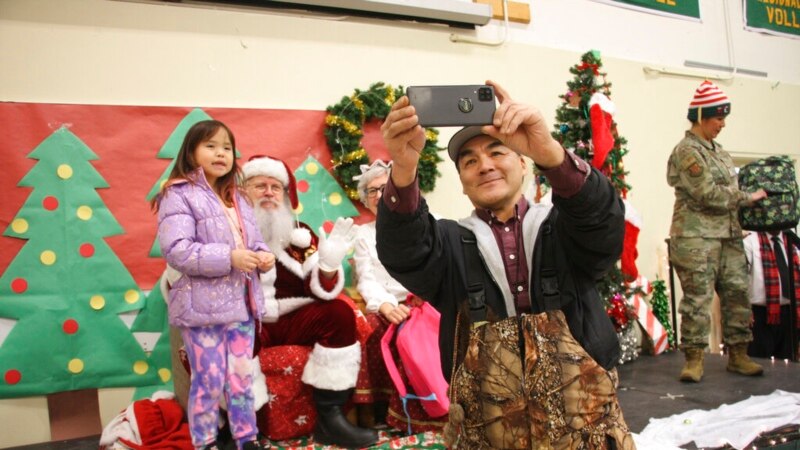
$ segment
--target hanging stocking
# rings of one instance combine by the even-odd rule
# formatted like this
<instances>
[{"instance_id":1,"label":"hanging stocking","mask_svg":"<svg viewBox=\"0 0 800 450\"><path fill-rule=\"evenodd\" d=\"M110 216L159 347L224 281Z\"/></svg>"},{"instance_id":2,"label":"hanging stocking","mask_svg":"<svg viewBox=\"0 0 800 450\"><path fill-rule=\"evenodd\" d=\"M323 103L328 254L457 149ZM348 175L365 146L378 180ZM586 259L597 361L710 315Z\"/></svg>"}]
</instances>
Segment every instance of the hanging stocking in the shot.
<instances>
[{"instance_id":1,"label":"hanging stocking","mask_svg":"<svg viewBox=\"0 0 800 450\"><path fill-rule=\"evenodd\" d=\"M600 169L604 164L608 154L614 145L614 138L611 129L613 121L612 117L615 112L615 106L607 96L597 91L591 98L589 102L589 111L592 135L592 141L594 152L592 163L594 167Z\"/></svg>"},{"instance_id":2,"label":"hanging stocking","mask_svg":"<svg viewBox=\"0 0 800 450\"><path fill-rule=\"evenodd\" d=\"M623 200L625 207L625 228L622 253L621 258L621 270L627 280L631 280L636 279L639 275L635 260L638 256L637 243L642 221L641 217L628 200Z\"/></svg>"}]
</instances>

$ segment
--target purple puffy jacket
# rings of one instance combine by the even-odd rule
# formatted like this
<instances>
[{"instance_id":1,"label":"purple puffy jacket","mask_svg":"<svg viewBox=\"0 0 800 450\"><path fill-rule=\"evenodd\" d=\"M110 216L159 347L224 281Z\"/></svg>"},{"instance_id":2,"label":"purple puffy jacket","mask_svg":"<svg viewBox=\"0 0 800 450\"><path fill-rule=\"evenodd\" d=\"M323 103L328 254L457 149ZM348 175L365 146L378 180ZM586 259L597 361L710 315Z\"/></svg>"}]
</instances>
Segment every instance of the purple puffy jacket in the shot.
<instances>
[{"instance_id":1,"label":"purple puffy jacket","mask_svg":"<svg viewBox=\"0 0 800 450\"><path fill-rule=\"evenodd\" d=\"M183 275L170 287L168 305L170 324L180 327L193 327L247 321L248 317L248 306L253 317L257 320L262 316L264 302L257 271L249 274L231 267L231 250L235 248L235 241L221 202L210 187L200 168L189 176L195 182L179 181L165 189L159 201L158 219L159 223L158 235L162 253L168 264ZM255 251L269 251L255 222L253 209L241 194L237 193L236 205L243 229L246 248ZM250 296L245 298L246 286Z\"/></svg>"}]
</instances>

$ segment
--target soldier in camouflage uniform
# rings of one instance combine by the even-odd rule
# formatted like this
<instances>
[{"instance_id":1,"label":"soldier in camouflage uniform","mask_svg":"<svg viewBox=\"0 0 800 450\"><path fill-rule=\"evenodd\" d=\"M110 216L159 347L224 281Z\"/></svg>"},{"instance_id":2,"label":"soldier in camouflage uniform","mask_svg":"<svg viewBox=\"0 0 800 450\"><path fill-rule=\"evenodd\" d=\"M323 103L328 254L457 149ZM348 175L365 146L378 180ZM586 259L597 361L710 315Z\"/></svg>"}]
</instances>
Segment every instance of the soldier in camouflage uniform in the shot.
<instances>
[{"instance_id":1,"label":"soldier in camouflage uniform","mask_svg":"<svg viewBox=\"0 0 800 450\"><path fill-rule=\"evenodd\" d=\"M727 370L747 375L760 375L763 371L762 367L749 359L746 353L747 345L752 339L750 327L751 313L748 296L748 280L742 240L742 231L737 218L737 211L740 206L749 205L767 196L763 189L750 194L738 189L734 164L730 156L714 139L725 126L725 118L730 111L730 103L726 95L711 82L705 80L697 90L686 117L692 122L692 127L674 149L668 161L667 181L675 190L675 200L670 235L670 260L679 277L684 295L679 307L681 315L681 348L685 355L686 363L680 375L681 381L699 382L703 373L703 354L708 341L710 317L709 312L715 290L719 294L722 313L723 338L730 350Z\"/></svg>"}]
</instances>

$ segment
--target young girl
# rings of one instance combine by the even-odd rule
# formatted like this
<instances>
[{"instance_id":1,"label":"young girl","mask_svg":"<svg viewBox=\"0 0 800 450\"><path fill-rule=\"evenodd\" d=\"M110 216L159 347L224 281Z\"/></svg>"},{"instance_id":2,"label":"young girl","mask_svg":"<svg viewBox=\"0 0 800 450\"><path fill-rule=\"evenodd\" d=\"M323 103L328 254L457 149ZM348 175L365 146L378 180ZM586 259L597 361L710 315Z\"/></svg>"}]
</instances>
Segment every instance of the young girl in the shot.
<instances>
[{"instance_id":1,"label":"young girl","mask_svg":"<svg viewBox=\"0 0 800 450\"><path fill-rule=\"evenodd\" d=\"M229 128L219 121L200 121L188 130L166 185L153 204L158 212L160 245L167 264L182 274L170 287L168 305L170 324L180 328L191 369L191 378L187 410L193 446L198 449L216 449L220 397L224 392L231 432L239 450L254 450L262 448L258 442L252 387L251 359L253 351L255 322L263 313L263 298L256 271L268 271L274 264L274 259L256 227L252 208L236 188L240 170L236 161L234 137Z\"/></svg>"}]
</instances>

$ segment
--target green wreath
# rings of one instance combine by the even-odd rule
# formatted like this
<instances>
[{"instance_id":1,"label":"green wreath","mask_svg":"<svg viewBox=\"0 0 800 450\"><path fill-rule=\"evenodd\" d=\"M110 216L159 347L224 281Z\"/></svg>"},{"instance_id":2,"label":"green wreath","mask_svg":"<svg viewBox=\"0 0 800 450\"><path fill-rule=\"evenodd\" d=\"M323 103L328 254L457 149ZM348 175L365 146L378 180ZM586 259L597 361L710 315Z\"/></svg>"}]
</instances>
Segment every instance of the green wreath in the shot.
<instances>
[{"instance_id":1,"label":"green wreath","mask_svg":"<svg viewBox=\"0 0 800 450\"><path fill-rule=\"evenodd\" d=\"M324 133L333 158L332 163L334 175L351 199L358 200L357 183L352 177L361 174L360 165L370 163L369 155L361 146L364 123L371 119L384 120L396 99L405 94L403 87L394 88L381 82L373 84L366 92L356 89L350 97L343 97L339 103L325 109L328 113L325 120L326 126ZM440 176L436 165L443 160L439 155L437 146L438 130L431 128L426 128L426 144L421 153L418 168L419 187L424 193L434 190L436 177Z\"/></svg>"}]
</instances>

